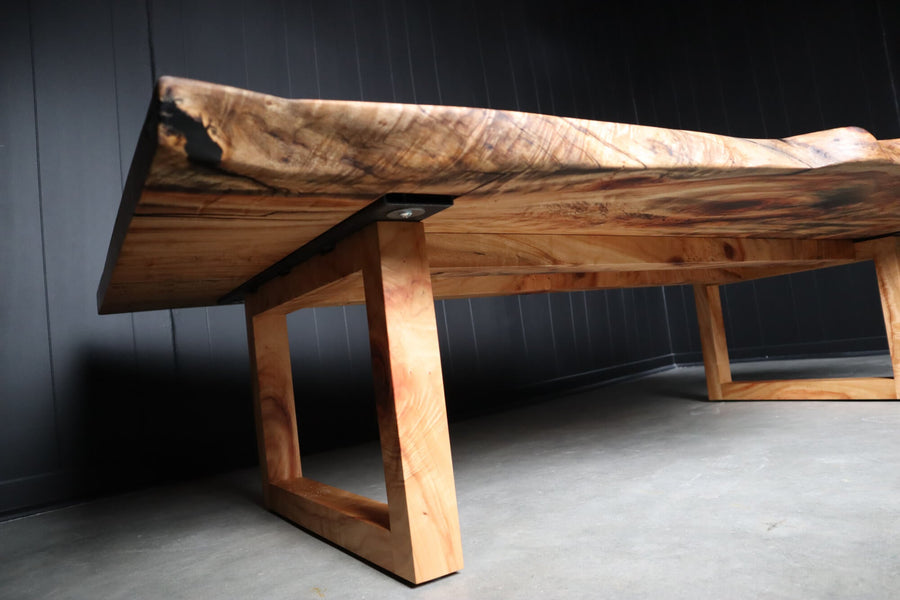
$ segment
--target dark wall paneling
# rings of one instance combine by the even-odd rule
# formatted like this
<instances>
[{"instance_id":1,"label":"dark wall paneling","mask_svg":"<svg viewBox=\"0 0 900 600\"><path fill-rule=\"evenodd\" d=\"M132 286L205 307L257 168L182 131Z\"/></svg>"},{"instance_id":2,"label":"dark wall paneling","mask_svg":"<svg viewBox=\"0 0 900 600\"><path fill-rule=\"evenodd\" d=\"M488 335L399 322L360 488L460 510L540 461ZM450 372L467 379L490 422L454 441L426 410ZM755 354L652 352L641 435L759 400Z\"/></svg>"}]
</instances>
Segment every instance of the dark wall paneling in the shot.
<instances>
[{"instance_id":1,"label":"dark wall paneling","mask_svg":"<svg viewBox=\"0 0 900 600\"><path fill-rule=\"evenodd\" d=\"M56 405L56 425L62 469L91 472L102 481L101 472L119 467L118 457L131 451L129 426L136 421L134 405L122 401L129 389L119 387L129 378L108 376L133 367L135 354L131 315L97 316L95 292L121 190L115 69L111 8L109 2L84 2L77 5L37 1L30 3L32 23L36 121L37 125L49 322Z\"/></svg>"},{"instance_id":2,"label":"dark wall paneling","mask_svg":"<svg viewBox=\"0 0 900 600\"><path fill-rule=\"evenodd\" d=\"M696 331L697 323L694 304L688 302L687 295L692 293L692 288L688 286L670 286L663 289L668 325L668 329L672 351L675 361L688 361L688 357L695 353L699 353L699 342Z\"/></svg>"},{"instance_id":3,"label":"dark wall paneling","mask_svg":"<svg viewBox=\"0 0 900 600\"><path fill-rule=\"evenodd\" d=\"M520 297L520 304L527 356L526 364L532 381L538 381L555 378L558 374L559 370L553 321L553 317L549 295L529 295Z\"/></svg>"},{"instance_id":4,"label":"dark wall paneling","mask_svg":"<svg viewBox=\"0 0 900 600\"><path fill-rule=\"evenodd\" d=\"M173 73L240 87L248 87L248 68L244 21L244 3L238 0L215 1L211 0L191 0L182 3L182 37L181 41L187 73ZM182 377L189 378L194 369L217 369L237 375L247 371L246 362L246 343L244 319L240 307L214 307L180 311L186 327L196 326L196 333L182 335L181 327L176 333L176 342L184 342L184 347L178 347L179 367L184 366ZM217 399L215 411L220 415L231 413L228 408L241 406L241 398L248 388L246 384L235 389L228 397ZM206 348L201 342L195 353L193 347L204 328L206 332ZM244 365L239 365L242 356ZM158 75L167 72L160 70Z\"/></svg>"},{"instance_id":5,"label":"dark wall paneling","mask_svg":"<svg viewBox=\"0 0 900 600\"><path fill-rule=\"evenodd\" d=\"M0 241L6 266L0 308L5 344L0 359L0 511L250 463L255 460L244 319L240 307L214 307L97 317L94 296L122 186L155 77L166 74L194 77L285 96L471 105L761 137L783 136L852 123L882 137L900 137L900 106L896 96L899 4L882 0L825 3L671 2L522 1L302 0L89 0L64 4L36 0L6 4L0 23ZM520 402L530 395L593 383L700 356L691 288L676 288L618 290L437 302L436 313L451 418L459 418ZM884 349L885 343L871 264L729 286L723 295L728 333L736 358ZM365 307L301 310L288 318L303 452L375 436Z\"/></svg>"},{"instance_id":6,"label":"dark wall paneling","mask_svg":"<svg viewBox=\"0 0 900 600\"><path fill-rule=\"evenodd\" d=\"M758 303L734 300L750 297L752 290L747 282L723 287L723 306L730 357L738 360L772 356L799 357L815 355L887 351L887 346L879 298L877 293L874 267L870 262L829 268L813 280L811 272L756 281ZM701 356L692 287L678 286L665 289L674 358L677 363L701 362ZM751 329L756 329L758 334L738 337ZM747 312L759 307L759 314Z\"/></svg>"},{"instance_id":7,"label":"dark wall paneling","mask_svg":"<svg viewBox=\"0 0 900 600\"><path fill-rule=\"evenodd\" d=\"M800 337L800 327L798 298L794 288L796 282L790 277L777 277L754 282L752 301L756 302L751 308L752 312L743 316L758 327L760 332L760 346L775 347L785 345Z\"/></svg>"},{"instance_id":8,"label":"dark wall paneling","mask_svg":"<svg viewBox=\"0 0 900 600\"><path fill-rule=\"evenodd\" d=\"M153 82L146 9L146 5L140 0L125 1L111 4L115 75L116 113L120 178L120 186L124 187L132 156L145 117ZM172 418L159 406L158 397L171 395L171 391L160 386L160 382L173 382L175 375L175 359L172 331L172 315L170 311L154 311L131 314L135 358L131 392L132 404L140 410L139 417L132 422L140 429L137 446L143 448L138 454L144 464L148 464L147 458L157 444L143 440L154 440L160 424Z\"/></svg>"},{"instance_id":9,"label":"dark wall paneling","mask_svg":"<svg viewBox=\"0 0 900 600\"><path fill-rule=\"evenodd\" d=\"M90 418L96 423L93 429L99 437L96 454L109 453L104 461L91 460L92 466L99 465L105 470L103 489L110 490L157 480L173 471L172 465L184 464L179 451L189 450L177 427L173 427L173 415L179 414L182 387L177 382L172 326L173 319L170 310L130 314L134 356L117 361L96 361L91 368L89 395L102 400ZM116 112L114 121L117 128L119 187L124 186L134 149L145 115L153 80L145 2L131 1L108 3L111 24ZM98 229L97 234L102 238L109 234Z\"/></svg>"},{"instance_id":10,"label":"dark wall paneling","mask_svg":"<svg viewBox=\"0 0 900 600\"><path fill-rule=\"evenodd\" d=\"M553 319L554 344L556 351L556 358L557 374L561 375L578 372L578 354L576 346L578 339L587 337L579 334L575 329L573 321L573 313L569 294L549 294L550 309Z\"/></svg>"},{"instance_id":11,"label":"dark wall paneling","mask_svg":"<svg viewBox=\"0 0 900 600\"><path fill-rule=\"evenodd\" d=\"M349 396L355 398L365 406L371 406L374 399L372 385L371 359L368 336L368 323L364 306L349 306L342 308L346 322L346 336L349 353L349 359L344 376L348 381ZM374 421L367 420L367 427L374 427ZM440 335L441 320L438 312L438 323ZM374 413L362 412L367 416Z\"/></svg>"},{"instance_id":12,"label":"dark wall paneling","mask_svg":"<svg viewBox=\"0 0 900 600\"><path fill-rule=\"evenodd\" d=\"M468 300L443 301L443 310L446 327L445 333L450 350L450 354L446 362L445 379L448 393L453 395L471 392L482 384L478 361L478 344L472 321L472 303Z\"/></svg>"},{"instance_id":13,"label":"dark wall paneling","mask_svg":"<svg viewBox=\"0 0 900 600\"><path fill-rule=\"evenodd\" d=\"M207 471L224 463L245 464L252 460L253 446L247 438L252 435L251 412L246 400L250 392L248 356L243 312L240 307L211 307L174 310L172 319L175 348L177 398L182 406L180 424L173 424L171 434L180 438L186 460L181 466L181 475ZM177 75L285 94L288 81L282 22L271 10L280 7L272 3L259 3L259 11L248 11L240 1L218 2L204 0L181 2L151 2L149 8L152 19L151 30L157 77L164 74ZM207 432L202 436L192 436L191 432L199 429ZM276 35L266 35L274 29Z\"/></svg>"},{"instance_id":14,"label":"dark wall paneling","mask_svg":"<svg viewBox=\"0 0 900 600\"><path fill-rule=\"evenodd\" d=\"M241 37L245 59L246 87L262 92L287 97L292 95L288 61L286 7L286 3L279 0L258 0L251 4L241 3Z\"/></svg>"},{"instance_id":15,"label":"dark wall paneling","mask_svg":"<svg viewBox=\"0 0 900 600\"><path fill-rule=\"evenodd\" d=\"M197 59L189 51L191 42L208 30L206 17L214 20L219 11L203 16L199 22L192 21L191 17L196 9L196 3L171 0L150 2L147 7L149 22L148 34L152 49L155 72L151 73L151 80L163 74L203 77L197 70ZM183 394L193 396L196 391L196 385L188 381L212 363L211 344L209 329L209 314L206 308L169 310L175 372L171 381L175 388L172 393L177 399ZM181 440L173 425L165 428L174 438ZM223 61L224 65L233 67L233 62ZM237 83L233 80L221 83ZM189 404L190 411L193 405Z\"/></svg>"},{"instance_id":16,"label":"dark wall paneling","mask_svg":"<svg viewBox=\"0 0 900 600\"><path fill-rule=\"evenodd\" d=\"M0 328L3 338L0 348L0 503L0 510L21 495L33 502L45 500L54 493L50 474L59 469L59 451L55 428L55 411L47 328L42 239L41 202L38 176L29 14L27 4L10 7L0 21L0 255L5 268L0 289Z\"/></svg>"},{"instance_id":17,"label":"dark wall paneling","mask_svg":"<svg viewBox=\"0 0 900 600\"><path fill-rule=\"evenodd\" d=\"M436 70L436 60L433 39L433 28L430 22L430 10L426 3L401 0L388 4L390 13L389 19L397 22L390 35L397 35L405 45L401 46L404 57L392 65L400 72L406 64L409 72L411 97L399 97L400 102L413 102L425 104L442 104L441 87ZM445 84L458 84L463 82L445 82Z\"/></svg>"}]
</instances>

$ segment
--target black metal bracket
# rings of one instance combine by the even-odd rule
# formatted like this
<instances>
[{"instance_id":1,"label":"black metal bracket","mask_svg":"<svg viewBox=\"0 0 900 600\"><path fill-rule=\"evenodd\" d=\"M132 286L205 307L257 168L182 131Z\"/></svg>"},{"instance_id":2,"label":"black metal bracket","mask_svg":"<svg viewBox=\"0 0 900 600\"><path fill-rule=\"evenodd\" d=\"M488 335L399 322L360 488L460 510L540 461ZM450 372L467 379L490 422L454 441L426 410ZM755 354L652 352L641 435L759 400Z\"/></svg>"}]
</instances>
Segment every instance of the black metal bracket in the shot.
<instances>
[{"instance_id":1,"label":"black metal bracket","mask_svg":"<svg viewBox=\"0 0 900 600\"><path fill-rule=\"evenodd\" d=\"M337 243L374 222L383 221L421 221L453 205L454 196L419 194L392 193L384 195L253 277L218 300L219 305L242 303L246 295L254 291L269 280L287 274L291 269L317 255L332 251Z\"/></svg>"}]
</instances>

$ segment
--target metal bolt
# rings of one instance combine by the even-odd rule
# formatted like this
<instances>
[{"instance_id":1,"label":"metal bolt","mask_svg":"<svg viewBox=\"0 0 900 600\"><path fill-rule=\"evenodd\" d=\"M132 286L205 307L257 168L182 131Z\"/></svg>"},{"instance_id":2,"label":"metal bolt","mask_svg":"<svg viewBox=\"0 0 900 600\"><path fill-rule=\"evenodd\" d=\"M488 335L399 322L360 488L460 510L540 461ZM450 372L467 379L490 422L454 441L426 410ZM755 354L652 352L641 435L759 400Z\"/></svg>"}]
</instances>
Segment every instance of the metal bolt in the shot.
<instances>
[{"instance_id":1,"label":"metal bolt","mask_svg":"<svg viewBox=\"0 0 900 600\"><path fill-rule=\"evenodd\" d=\"M387 218L397 220L408 220L425 214L425 209L418 207L412 207L408 208L404 208L395 210L386 214Z\"/></svg>"}]
</instances>

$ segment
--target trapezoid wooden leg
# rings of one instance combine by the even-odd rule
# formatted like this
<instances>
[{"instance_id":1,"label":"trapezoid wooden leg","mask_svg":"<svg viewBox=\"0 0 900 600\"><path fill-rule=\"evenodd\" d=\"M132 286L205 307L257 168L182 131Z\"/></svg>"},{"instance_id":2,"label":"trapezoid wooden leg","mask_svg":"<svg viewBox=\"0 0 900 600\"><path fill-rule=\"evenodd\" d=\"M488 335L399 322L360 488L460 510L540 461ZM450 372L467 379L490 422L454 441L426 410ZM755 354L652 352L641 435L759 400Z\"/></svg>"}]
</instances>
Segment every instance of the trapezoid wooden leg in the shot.
<instances>
[{"instance_id":1,"label":"trapezoid wooden leg","mask_svg":"<svg viewBox=\"0 0 900 600\"><path fill-rule=\"evenodd\" d=\"M387 492L395 573L414 583L426 581L457 571L463 567L459 526L433 296L425 247L424 227L421 223L379 222L366 231L371 234L363 272L378 416Z\"/></svg>"},{"instance_id":2,"label":"trapezoid wooden leg","mask_svg":"<svg viewBox=\"0 0 900 600\"><path fill-rule=\"evenodd\" d=\"M882 308L893 373L895 398L900 398L900 237L890 237L860 244L869 251L875 265Z\"/></svg>"},{"instance_id":3,"label":"trapezoid wooden leg","mask_svg":"<svg viewBox=\"0 0 900 600\"><path fill-rule=\"evenodd\" d=\"M253 401L259 458L263 483L264 501L267 508L271 508L270 485L277 482L301 477L301 469L286 316L276 313L253 314L248 307L246 314L253 392Z\"/></svg>"},{"instance_id":4,"label":"trapezoid wooden leg","mask_svg":"<svg viewBox=\"0 0 900 600\"><path fill-rule=\"evenodd\" d=\"M265 507L287 519L390 571L393 565L387 505L319 482L302 476L292 379L286 314L282 311L260 309L263 297L251 294L245 304L253 384L253 398Z\"/></svg>"},{"instance_id":5,"label":"trapezoid wooden leg","mask_svg":"<svg viewBox=\"0 0 900 600\"><path fill-rule=\"evenodd\" d=\"M900 238L892 237L855 244L856 258L875 262L891 356L894 378L874 377L805 379L754 381L732 381L728 360L718 287L711 285L696 285L694 289L710 400L798 400L831 399L843 400L894 399L900 397L900 388L897 376L900 372L900 273Z\"/></svg>"},{"instance_id":6,"label":"trapezoid wooden leg","mask_svg":"<svg viewBox=\"0 0 900 600\"><path fill-rule=\"evenodd\" d=\"M732 381L719 289L718 285L694 285L694 292L708 392L709 400L724 400L723 385Z\"/></svg>"},{"instance_id":7,"label":"trapezoid wooden leg","mask_svg":"<svg viewBox=\"0 0 900 600\"><path fill-rule=\"evenodd\" d=\"M267 281L245 299L253 373L258 439L267 508L412 583L422 583L457 571L463 567L458 516L433 298L422 223L378 221L340 241L331 252L312 257L283 276ZM285 314L299 308L319 289L337 282L363 285L366 299L377 408L388 503L382 503L301 476Z\"/></svg>"}]
</instances>

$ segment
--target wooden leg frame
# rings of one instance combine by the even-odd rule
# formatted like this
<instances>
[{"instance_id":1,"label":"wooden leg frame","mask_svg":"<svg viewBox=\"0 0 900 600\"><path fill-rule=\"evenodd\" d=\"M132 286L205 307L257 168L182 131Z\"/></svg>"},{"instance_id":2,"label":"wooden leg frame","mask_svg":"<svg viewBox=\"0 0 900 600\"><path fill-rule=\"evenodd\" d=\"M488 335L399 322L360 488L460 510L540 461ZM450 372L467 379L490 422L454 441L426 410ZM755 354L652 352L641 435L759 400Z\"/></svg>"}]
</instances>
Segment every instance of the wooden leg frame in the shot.
<instances>
[{"instance_id":1,"label":"wooden leg frame","mask_svg":"<svg viewBox=\"0 0 900 600\"><path fill-rule=\"evenodd\" d=\"M425 251L424 230L421 223L378 222L340 242L332 252L312 258L284 277L268 281L245 301L254 384L254 402L265 499L267 508L410 582L420 583L458 571L463 565L441 367L429 268ZM377 407L388 503L384 504L302 477L289 356L286 314L304 306L304 299L327 285L363 285L366 300Z\"/></svg>"},{"instance_id":2,"label":"wooden leg frame","mask_svg":"<svg viewBox=\"0 0 900 600\"><path fill-rule=\"evenodd\" d=\"M731 377L718 285L695 285L694 289L709 396L709 400L821 399L900 399L900 237L890 237L856 244L858 260L873 260L875 264L894 378L838 378L734 382Z\"/></svg>"},{"instance_id":3,"label":"wooden leg frame","mask_svg":"<svg viewBox=\"0 0 900 600\"><path fill-rule=\"evenodd\" d=\"M244 298L254 381L254 403L266 506L271 510L410 582L421 583L462 569L462 556L434 307L434 296L423 224L408 222L375 222L337 242L333 250L293 265L287 273L267 280ZM681 239L636 240L631 238L538 236L520 248L515 237L446 240L439 235L430 237L428 249L441 298L695 282L695 293L710 400L845 398L898 398L900 391L900 237L859 243L824 241ZM720 283L856 261L875 261L895 377L732 382L718 287ZM363 301L367 308L377 408L388 502L384 504L302 477L285 314L304 307Z\"/></svg>"}]
</instances>

